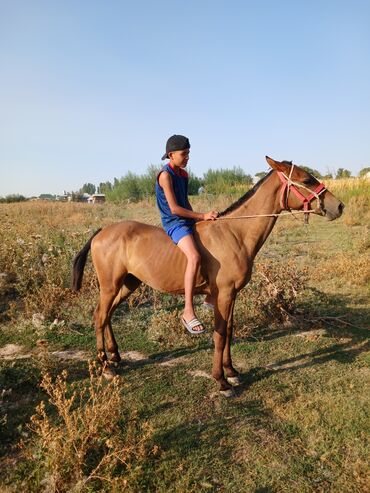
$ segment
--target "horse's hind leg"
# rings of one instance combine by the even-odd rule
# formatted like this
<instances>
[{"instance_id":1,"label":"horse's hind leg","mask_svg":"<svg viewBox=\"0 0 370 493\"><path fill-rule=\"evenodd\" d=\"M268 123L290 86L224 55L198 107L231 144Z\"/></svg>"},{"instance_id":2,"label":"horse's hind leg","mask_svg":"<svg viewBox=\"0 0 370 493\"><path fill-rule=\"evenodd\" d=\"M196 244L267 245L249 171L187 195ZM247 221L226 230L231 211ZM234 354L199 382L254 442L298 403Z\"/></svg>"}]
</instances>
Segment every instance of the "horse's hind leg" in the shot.
<instances>
[{"instance_id":1,"label":"horse's hind leg","mask_svg":"<svg viewBox=\"0 0 370 493\"><path fill-rule=\"evenodd\" d=\"M111 322L111 318L113 314L117 307L133 293L140 285L141 281L134 276L130 274L125 278L123 285L114 300L109 313L109 318L107 323L104 329L104 334L105 336L107 349L111 355L110 359L109 361L113 363L120 363L121 359L118 349L118 346L113 333Z\"/></svg>"},{"instance_id":2,"label":"horse's hind leg","mask_svg":"<svg viewBox=\"0 0 370 493\"><path fill-rule=\"evenodd\" d=\"M104 330L105 326L109 323L109 316L112 305L117 295L117 290L108 289L100 288L100 298L97 306L94 313L95 329L96 333L97 355L98 361L103 364L107 359L105 351L104 334Z\"/></svg>"}]
</instances>

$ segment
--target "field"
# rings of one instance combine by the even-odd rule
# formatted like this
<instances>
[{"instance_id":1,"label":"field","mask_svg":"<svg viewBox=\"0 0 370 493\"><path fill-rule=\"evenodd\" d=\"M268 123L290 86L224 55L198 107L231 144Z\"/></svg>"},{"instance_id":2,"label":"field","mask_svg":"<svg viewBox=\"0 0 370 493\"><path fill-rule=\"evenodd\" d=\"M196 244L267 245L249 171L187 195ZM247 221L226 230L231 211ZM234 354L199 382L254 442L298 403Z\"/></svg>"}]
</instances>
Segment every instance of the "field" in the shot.
<instances>
[{"instance_id":1,"label":"field","mask_svg":"<svg viewBox=\"0 0 370 493\"><path fill-rule=\"evenodd\" d=\"M83 288L78 294L69 289L72 259L95 229L127 217L159 225L159 217L152 200L129 205L31 202L0 205L0 483L2 492L74 491L185 492L366 492L370 490L368 470L370 417L369 287L370 281L370 181L356 179L331 181L328 188L347 205L339 220L330 223L319 217L311 217L309 226L289 216L280 219L256 260L254 280L240 293L235 312L234 364L241 372L243 381L235 399L222 399L211 376L212 330L196 338L184 333L178 321L183 298L159 294L144 286L114 315L113 326L123 358L118 377L110 382L103 381L93 363L96 341L91 317L97 298L98 288L90 260L86 267ZM233 197L193 197L194 210L227 207ZM197 312L211 330L212 318L198 297Z\"/></svg>"}]
</instances>

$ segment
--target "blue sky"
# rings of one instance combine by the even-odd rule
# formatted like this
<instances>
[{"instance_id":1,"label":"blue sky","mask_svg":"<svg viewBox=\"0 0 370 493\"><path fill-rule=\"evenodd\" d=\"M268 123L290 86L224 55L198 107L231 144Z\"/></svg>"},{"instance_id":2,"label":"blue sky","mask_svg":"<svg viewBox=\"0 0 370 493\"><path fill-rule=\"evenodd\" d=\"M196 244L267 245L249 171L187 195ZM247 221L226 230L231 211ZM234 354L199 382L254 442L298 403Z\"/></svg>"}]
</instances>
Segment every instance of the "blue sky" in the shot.
<instances>
[{"instance_id":1,"label":"blue sky","mask_svg":"<svg viewBox=\"0 0 370 493\"><path fill-rule=\"evenodd\" d=\"M370 163L370 2L357 0L288 1L283 0L113 1L76 0L70 1L0 0L0 196L19 192L26 196L76 190L86 182L97 183L122 176L128 171L144 174L149 164L159 164L168 137L174 133L187 134L192 144L190 167L199 177L209 168L240 166L250 175L268 168L263 157L267 154L278 160L288 159L327 172L344 166L354 174Z\"/></svg>"}]
</instances>

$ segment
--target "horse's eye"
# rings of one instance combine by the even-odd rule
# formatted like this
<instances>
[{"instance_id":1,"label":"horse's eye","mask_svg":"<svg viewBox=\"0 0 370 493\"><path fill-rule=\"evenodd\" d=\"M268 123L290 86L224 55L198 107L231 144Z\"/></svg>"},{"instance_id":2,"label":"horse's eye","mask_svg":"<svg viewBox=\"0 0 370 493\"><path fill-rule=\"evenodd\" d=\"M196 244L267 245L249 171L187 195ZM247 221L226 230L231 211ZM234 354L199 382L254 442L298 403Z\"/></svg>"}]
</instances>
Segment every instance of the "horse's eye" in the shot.
<instances>
[{"instance_id":1,"label":"horse's eye","mask_svg":"<svg viewBox=\"0 0 370 493\"><path fill-rule=\"evenodd\" d=\"M314 185L316 183L316 179L312 177L311 177L304 179L303 182L305 185Z\"/></svg>"}]
</instances>

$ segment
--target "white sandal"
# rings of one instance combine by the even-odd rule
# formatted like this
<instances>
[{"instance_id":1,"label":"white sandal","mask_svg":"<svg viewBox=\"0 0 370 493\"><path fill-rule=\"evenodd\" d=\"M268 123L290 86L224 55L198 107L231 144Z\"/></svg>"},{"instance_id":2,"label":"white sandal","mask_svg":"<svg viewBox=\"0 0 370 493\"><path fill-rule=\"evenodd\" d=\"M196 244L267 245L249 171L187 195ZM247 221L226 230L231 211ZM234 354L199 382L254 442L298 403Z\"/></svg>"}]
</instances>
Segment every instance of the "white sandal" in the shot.
<instances>
[{"instance_id":1,"label":"white sandal","mask_svg":"<svg viewBox=\"0 0 370 493\"><path fill-rule=\"evenodd\" d=\"M192 334L200 334L204 332L205 332L203 325L197 318L194 318L188 322L187 323L183 316L182 318L181 316L181 321L184 327ZM199 326L203 327L201 330L194 330L194 327L196 327Z\"/></svg>"}]
</instances>

